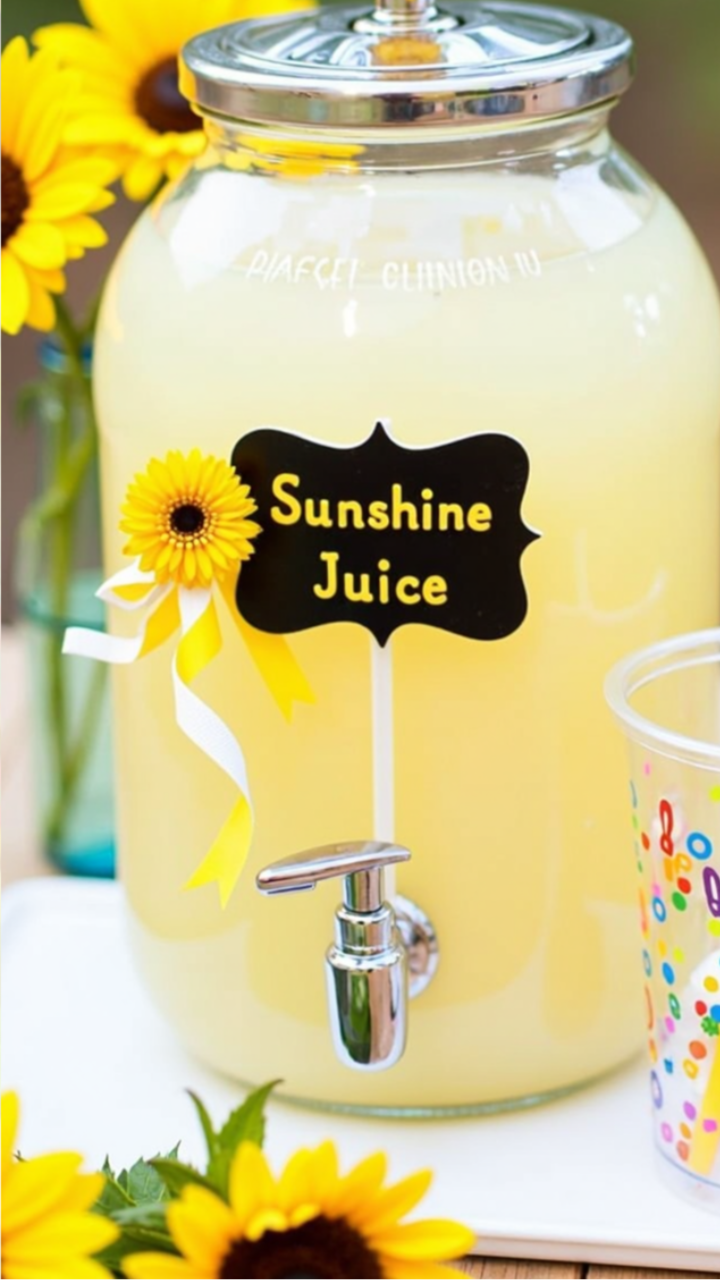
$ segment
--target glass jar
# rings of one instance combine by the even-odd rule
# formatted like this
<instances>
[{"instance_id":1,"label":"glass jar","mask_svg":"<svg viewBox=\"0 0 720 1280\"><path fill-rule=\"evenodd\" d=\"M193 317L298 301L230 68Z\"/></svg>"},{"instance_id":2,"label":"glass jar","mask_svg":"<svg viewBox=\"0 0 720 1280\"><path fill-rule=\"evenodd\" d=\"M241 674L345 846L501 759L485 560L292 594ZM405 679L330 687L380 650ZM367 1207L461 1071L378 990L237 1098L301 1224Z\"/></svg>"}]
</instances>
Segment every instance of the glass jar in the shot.
<instances>
[{"instance_id":1,"label":"glass jar","mask_svg":"<svg viewBox=\"0 0 720 1280\"><path fill-rule=\"evenodd\" d=\"M316 698L285 722L226 613L221 653L200 679L201 693L243 740L257 824L250 860L226 911L212 888L181 890L233 803L228 779L181 734L174 719L167 649L115 677L120 848L135 950L148 988L185 1043L208 1063L248 1083L282 1076L285 1095L317 1105L413 1114L490 1109L539 1099L598 1077L635 1053L640 1039L634 888L625 853L622 750L603 705L602 676L619 655L676 631L706 627L718 619L719 309L710 272L682 216L608 134L608 114L630 79L631 41L613 24L534 5L448 3L440 14L415 3L366 13L334 7L317 15L247 23L198 38L185 50L184 88L206 120L208 151L140 218L111 276L99 324L96 371L109 568L122 564L118 514L129 479L171 448L230 458L237 443L262 426L343 449L367 440L379 419L406 457L460 440L510 437L529 466L521 517L537 536L521 555L527 612L492 640L449 625L402 625L382 652L368 628L346 619L298 630L288 638ZM266 863L304 848L369 837L402 841L414 857L397 871L397 888L431 916L439 947L438 973L410 1007L408 1049L391 1071L351 1071L337 1059L329 1032L322 954L331 937L338 885L274 901L257 894L253 880ZM420 506L421 496L400 461L393 475L377 469L377 498L395 481ZM382 679L391 710L381 748L372 700ZM378 802L378 772L392 759L391 801Z\"/></svg>"}]
</instances>

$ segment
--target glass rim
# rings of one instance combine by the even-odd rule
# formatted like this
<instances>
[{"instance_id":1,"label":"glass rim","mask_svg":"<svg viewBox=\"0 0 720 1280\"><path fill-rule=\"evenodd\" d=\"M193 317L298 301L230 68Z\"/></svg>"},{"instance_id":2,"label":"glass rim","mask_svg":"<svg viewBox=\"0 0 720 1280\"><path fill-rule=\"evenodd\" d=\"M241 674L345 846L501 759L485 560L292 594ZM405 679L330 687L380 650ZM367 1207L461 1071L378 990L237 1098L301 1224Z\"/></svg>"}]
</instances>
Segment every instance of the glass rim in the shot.
<instances>
[{"instance_id":1,"label":"glass rim","mask_svg":"<svg viewBox=\"0 0 720 1280\"><path fill-rule=\"evenodd\" d=\"M714 662L720 665L720 627L680 635L653 644L626 656L612 667L605 679L604 692L609 707L630 738L662 754L720 770L720 743L678 733L639 713L632 705L630 699L640 688L673 672Z\"/></svg>"}]
</instances>

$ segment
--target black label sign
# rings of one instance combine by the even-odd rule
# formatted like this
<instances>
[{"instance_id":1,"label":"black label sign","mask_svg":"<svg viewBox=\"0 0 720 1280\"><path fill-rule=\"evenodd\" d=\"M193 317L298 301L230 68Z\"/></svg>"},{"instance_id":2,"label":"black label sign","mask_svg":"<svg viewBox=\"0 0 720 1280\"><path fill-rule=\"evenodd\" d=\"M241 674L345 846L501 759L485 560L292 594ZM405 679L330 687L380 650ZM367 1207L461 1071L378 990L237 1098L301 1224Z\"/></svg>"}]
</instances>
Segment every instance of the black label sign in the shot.
<instances>
[{"instance_id":1,"label":"black label sign","mask_svg":"<svg viewBox=\"0 0 720 1280\"><path fill-rule=\"evenodd\" d=\"M483 434L425 449L404 447L392 440L381 422L364 443L349 448L324 445L280 430L261 428L244 437L233 450L233 463L259 504L257 518L263 530L256 543L256 554L241 567L236 596L238 608L245 621L265 632L288 633L346 620L365 626L383 646L394 630L409 623L422 623L483 641L506 637L521 625L528 607L520 566L522 551L539 535L522 524L521 505L530 472L527 454L516 440L500 434Z\"/></svg>"}]
</instances>

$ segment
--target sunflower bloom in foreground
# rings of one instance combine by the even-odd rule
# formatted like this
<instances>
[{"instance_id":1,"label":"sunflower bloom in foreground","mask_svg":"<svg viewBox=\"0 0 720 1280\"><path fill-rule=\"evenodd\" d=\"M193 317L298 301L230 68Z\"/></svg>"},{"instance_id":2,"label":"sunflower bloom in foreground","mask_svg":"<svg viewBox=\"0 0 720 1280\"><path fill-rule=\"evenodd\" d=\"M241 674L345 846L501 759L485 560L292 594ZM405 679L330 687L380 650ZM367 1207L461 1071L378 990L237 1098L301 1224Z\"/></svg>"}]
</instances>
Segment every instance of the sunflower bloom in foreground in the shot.
<instances>
[{"instance_id":1,"label":"sunflower bloom in foreground","mask_svg":"<svg viewBox=\"0 0 720 1280\"><path fill-rule=\"evenodd\" d=\"M90 27L65 22L40 29L33 38L40 47L52 50L64 65L82 72L85 90L78 104L78 119L67 129L66 140L73 144L101 146L111 150L123 169L125 193L134 201L149 197L165 177L173 178L204 150L205 140L199 120L178 89L177 59L184 42L200 32L236 20L310 7L305 0L150 0L79 0Z\"/></svg>"},{"instance_id":2,"label":"sunflower bloom in foreground","mask_svg":"<svg viewBox=\"0 0 720 1280\"><path fill-rule=\"evenodd\" d=\"M252 540L261 532L260 526L249 518L258 509L249 489L225 460L203 455L197 449L186 455L172 450L164 460L152 459L144 473L138 474L128 488L119 529L130 536L123 553L140 558L140 569L154 574L158 583L173 581L187 587L209 587L214 579L222 579L253 554Z\"/></svg>"},{"instance_id":3,"label":"sunflower bloom in foreground","mask_svg":"<svg viewBox=\"0 0 720 1280\"><path fill-rule=\"evenodd\" d=\"M2 1097L2 1277L11 1280L29 1280L34 1277L49 1277L76 1280L109 1277L111 1273L89 1255L96 1253L115 1241L119 1233L114 1224L90 1210L102 1191L104 1180L102 1174L82 1175L78 1173L83 1157L73 1153L57 1153L22 1161L14 1159L18 1124L19 1107L16 1094L8 1093Z\"/></svg>"},{"instance_id":4,"label":"sunflower bloom in foreground","mask_svg":"<svg viewBox=\"0 0 720 1280\"><path fill-rule=\"evenodd\" d=\"M114 197L103 188L116 177L117 167L107 159L69 152L60 143L71 114L77 109L79 78L74 72L58 70L55 58L45 51L30 56L26 43L20 36L9 43L2 54L2 330L15 335L25 323L44 332L53 329L56 317L52 294L60 294L65 288L63 268L68 260L81 257L87 249L105 244L108 238L102 227L90 216L112 204Z\"/></svg>"},{"instance_id":5,"label":"sunflower bloom in foreground","mask_svg":"<svg viewBox=\"0 0 720 1280\"><path fill-rule=\"evenodd\" d=\"M170 1277L200 1280L217 1277L271 1278L305 1275L331 1280L387 1278L391 1280L462 1277L464 1273L442 1265L442 1260L466 1254L475 1240L472 1232L454 1221L436 1220L399 1222L424 1196L432 1176L427 1172L416 1173L392 1187L383 1188L387 1162L381 1153L366 1159L344 1178L339 1174L335 1147L327 1142L315 1150L300 1150L292 1157L278 1180L273 1177L261 1149L252 1143L242 1143L234 1158L229 1179L229 1203L204 1187L190 1185L167 1207L168 1228L182 1257L152 1252L126 1256L122 1262L127 1276L139 1280Z\"/></svg>"}]
</instances>

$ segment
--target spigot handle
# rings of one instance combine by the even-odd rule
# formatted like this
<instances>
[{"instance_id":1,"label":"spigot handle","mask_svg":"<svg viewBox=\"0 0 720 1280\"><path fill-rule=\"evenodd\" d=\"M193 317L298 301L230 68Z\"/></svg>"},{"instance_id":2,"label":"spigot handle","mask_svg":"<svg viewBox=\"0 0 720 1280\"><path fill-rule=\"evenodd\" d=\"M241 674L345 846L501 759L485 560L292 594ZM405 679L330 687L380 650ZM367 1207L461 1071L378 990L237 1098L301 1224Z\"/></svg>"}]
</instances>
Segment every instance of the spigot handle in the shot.
<instances>
[{"instance_id":1,"label":"spigot handle","mask_svg":"<svg viewBox=\"0 0 720 1280\"><path fill-rule=\"evenodd\" d=\"M333 878L342 878L344 882L344 901L346 906L361 913L378 911L383 903L382 871L385 867L408 861L412 855L408 849L396 844L373 841L359 841L329 845L292 855L263 869L256 877L257 888L266 895L313 890L318 882Z\"/></svg>"}]
</instances>

